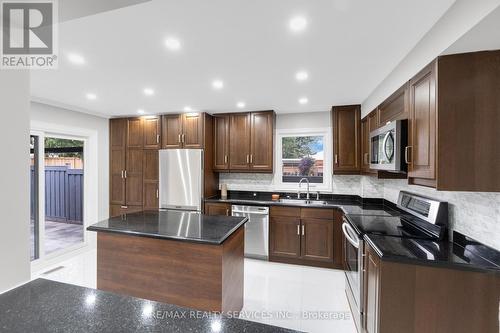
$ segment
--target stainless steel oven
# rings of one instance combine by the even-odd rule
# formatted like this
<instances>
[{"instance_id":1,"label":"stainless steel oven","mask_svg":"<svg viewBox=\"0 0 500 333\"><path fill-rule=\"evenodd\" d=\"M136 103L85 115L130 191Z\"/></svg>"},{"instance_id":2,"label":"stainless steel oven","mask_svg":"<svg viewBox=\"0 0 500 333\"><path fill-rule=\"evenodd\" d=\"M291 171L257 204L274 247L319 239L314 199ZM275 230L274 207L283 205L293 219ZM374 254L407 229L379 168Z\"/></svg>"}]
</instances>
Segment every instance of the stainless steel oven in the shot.
<instances>
[{"instance_id":1,"label":"stainless steel oven","mask_svg":"<svg viewBox=\"0 0 500 333\"><path fill-rule=\"evenodd\" d=\"M344 265L346 280L346 288L347 296L354 301L350 303L353 308L351 310L358 327L360 327L363 314L363 302L362 298L363 292L363 286L364 242L362 238L354 229L350 224L344 215L342 225L343 237Z\"/></svg>"},{"instance_id":2,"label":"stainless steel oven","mask_svg":"<svg viewBox=\"0 0 500 333\"><path fill-rule=\"evenodd\" d=\"M408 137L408 132L407 128L408 124L408 120L394 120L396 121L389 122L381 128L375 130L370 133L370 169L402 172L407 171L408 158L407 154L409 147L407 147Z\"/></svg>"}]
</instances>

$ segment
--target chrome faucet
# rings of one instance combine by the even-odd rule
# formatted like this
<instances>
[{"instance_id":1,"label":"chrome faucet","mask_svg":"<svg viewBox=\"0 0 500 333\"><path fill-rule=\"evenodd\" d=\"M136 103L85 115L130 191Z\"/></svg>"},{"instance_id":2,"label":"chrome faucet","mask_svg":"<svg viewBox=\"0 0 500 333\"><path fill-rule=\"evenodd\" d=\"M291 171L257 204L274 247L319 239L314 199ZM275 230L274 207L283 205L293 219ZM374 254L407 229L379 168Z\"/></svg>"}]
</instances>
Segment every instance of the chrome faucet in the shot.
<instances>
[{"instance_id":1,"label":"chrome faucet","mask_svg":"<svg viewBox=\"0 0 500 333\"><path fill-rule=\"evenodd\" d=\"M304 180L307 182L307 194L306 199L309 200L310 198L310 184L308 179L306 178L301 178L299 182L299 188L297 194L297 198L300 199L301 191L301 185Z\"/></svg>"}]
</instances>

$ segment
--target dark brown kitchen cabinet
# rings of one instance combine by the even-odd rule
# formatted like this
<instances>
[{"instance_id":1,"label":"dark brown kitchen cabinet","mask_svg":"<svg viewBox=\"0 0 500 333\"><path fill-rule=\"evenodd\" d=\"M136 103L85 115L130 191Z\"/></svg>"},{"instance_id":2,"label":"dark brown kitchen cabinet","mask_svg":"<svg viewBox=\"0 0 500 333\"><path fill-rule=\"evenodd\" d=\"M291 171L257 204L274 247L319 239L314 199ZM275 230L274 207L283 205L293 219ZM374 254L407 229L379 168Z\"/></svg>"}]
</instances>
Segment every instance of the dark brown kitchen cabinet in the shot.
<instances>
[{"instance_id":1,"label":"dark brown kitchen cabinet","mask_svg":"<svg viewBox=\"0 0 500 333\"><path fill-rule=\"evenodd\" d=\"M126 205L138 206L143 204L143 149L139 149L129 148L127 151L127 160L126 169L124 173L126 193Z\"/></svg>"},{"instance_id":2,"label":"dark brown kitchen cabinet","mask_svg":"<svg viewBox=\"0 0 500 333\"><path fill-rule=\"evenodd\" d=\"M269 250L271 262L278 257L283 258L290 258L295 259L300 258L301 250L301 222L299 217L295 217L271 216L270 221Z\"/></svg>"},{"instance_id":3,"label":"dark brown kitchen cabinet","mask_svg":"<svg viewBox=\"0 0 500 333\"><path fill-rule=\"evenodd\" d=\"M127 135L127 119L111 119L109 124L110 126L110 204L123 205L125 204L125 184L124 171L126 168L126 157Z\"/></svg>"},{"instance_id":4,"label":"dark brown kitchen cabinet","mask_svg":"<svg viewBox=\"0 0 500 333\"><path fill-rule=\"evenodd\" d=\"M410 117L411 135L409 148L411 152L411 157L409 165L409 177L423 180L425 184L434 184L436 177L436 143L437 135L436 84L436 67L437 63L433 62L416 75L410 82Z\"/></svg>"},{"instance_id":5,"label":"dark brown kitchen cabinet","mask_svg":"<svg viewBox=\"0 0 500 333\"><path fill-rule=\"evenodd\" d=\"M383 102L378 108L379 116L378 114L380 126L382 126L389 122L396 120L407 119L409 118L409 107L408 103L409 97L409 87L408 82L399 89Z\"/></svg>"},{"instance_id":6,"label":"dark brown kitchen cabinet","mask_svg":"<svg viewBox=\"0 0 500 333\"><path fill-rule=\"evenodd\" d=\"M363 174L369 174L373 171L370 170L370 162L369 158L370 150L369 126L368 117L363 118L361 121L361 158L361 170Z\"/></svg>"},{"instance_id":7,"label":"dark brown kitchen cabinet","mask_svg":"<svg viewBox=\"0 0 500 333\"><path fill-rule=\"evenodd\" d=\"M341 216L337 210L331 209L302 208L294 207L283 207L273 206L271 209L270 218L269 251L270 261L298 264L322 267L341 268L342 264L342 245Z\"/></svg>"},{"instance_id":8,"label":"dark brown kitchen cabinet","mask_svg":"<svg viewBox=\"0 0 500 333\"><path fill-rule=\"evenodd\" d=\"M207 202L206 202L204 206L205 206L204 210L204 214L209 215L217 215L230 216L231 214L231 204L227 203Z\"/></svg>"},{"instance_id":9,"label":"dark brown kitchen cabinet","mask_svg":"<svg viewBox=\"0 0 500 333\"><path fill-rule=\"evenodd\" d=\"M367 118L368 120L368 124L369 132L371 132L380 127L379 116L379 109L377 108L368 114Z\"/></svg>"},{"instance_id":10,"label":"dark brown kitchen cabinet","mask_svg":"<svg viewBox=\"0 0 500 333\"><path fill-rule=\"evenodd\" d=\"M334 174L359 174L361 170L360 154L360 141L361 137L360 132L361 115L360 110L360 105L349 105L347 106L334 106L332 109L333 135L333 140L334 166L333 170Z\"/></svg>"},{"instance_id":11,"label":"dark brown kitchen cabinet","mask_svg":"<svg viewBox=\"0 0 500 333\"><path fill-rule=\"evenodd\" d=\"M161 118L158 116L149 116L143 118L144 140L143 144L145 149L157 149L161 148Z\"/></svg>"},{"instance_id":12,"label":"dark brown kitchen cabinet","mask_svg":"<svg viewBox=\"0 0 500 333\"><path fill-rule=\"evenodd\" d=\"M229 152L230 132L229 128L230 124L230 115L216 115L213 117L214 119L214 171L229 171Z\"/></svg>"},{"instance_id":13,"label":"dark brown kitchen cabinet","mask_svg":"<svg viewBox=\"0 0 500 333\"><path fill-rule=\"evenodd\" d=\"M143 155L143 199L144 203L143 205L145 210L153 210L159 208L159 154L158 150L144 150Z\"/></svg>"},{"instance_id":14,"label":"dark brown kitchen cabinet","mask_svg":"<svg viewBox=\"0 0 500 333\"><path fill-rule=\"evenodd\" d=\"M144 148L144 125L143 118L129 118L127 121L127 148Z\"/></svg>"},{"instance_id":15,"label":"dark brown kitchen cabinet","mask_svg":"<svg viewBox=\"0 0 500 333\"><path fill-rule=\"evenodd\" d=\"M110 205L110 209L109 214L110 217L116 217L122 215L139 212L143 211L143 207L141 206L135 206L115 205Z\"/></svg>"},{"instance_id":16,"label":"dark brown kitchen cabinet","mask_svg":"<svg viewBox=\"0 0 500 333\"><path fill-rule=\"evenodd\" d=\"M271 111L264 111L262 112L252 112L250 115L251 119L250 152L250 167L253 172L273 172L273 155L275 114Z\"/></svg>"},{"instance_id":17,"label":"dark brown kitchen cabinet","mask_svg":"<svg viewBox=\"0 0 500 333\"><path fill-rule=\"evenodd\" d=\"M406 263L387 261L380 257L370 244L365 241L363 272L363 293L361 299L364 305L364 313L362 323L362 328L357 332L376 333L412 333L445 332L461 333L476 332L499 332L498 309L498 302L500 295L499 275L478 271L467 270L450 266L441 266Z\"/></svg>"},{"instance_id":18,"label":"dark brown kitchen cabinet","mask_svg":"<svg viewBox=\"0 0 500 333\"><path fill-rule=\"evenodd\" d=\"M163 115L162 118L162 136L163 134L162 148L166 149L173 148L204 148L204 127L205 113L183 113L185 114Z\"/></svg>"},{"instance_id":19,"label":"dark brown kitchen cabinet","mask_svg":"<svg viewBox=\"0 0 500 333\"><path fill-rule=\"evenodd\" d=\"M229 166L230 170L239 171L246 171L250 170L250 155L251 117L250 113L238 113L230 115L230 153Z\"/></svg>"}]
</instances>

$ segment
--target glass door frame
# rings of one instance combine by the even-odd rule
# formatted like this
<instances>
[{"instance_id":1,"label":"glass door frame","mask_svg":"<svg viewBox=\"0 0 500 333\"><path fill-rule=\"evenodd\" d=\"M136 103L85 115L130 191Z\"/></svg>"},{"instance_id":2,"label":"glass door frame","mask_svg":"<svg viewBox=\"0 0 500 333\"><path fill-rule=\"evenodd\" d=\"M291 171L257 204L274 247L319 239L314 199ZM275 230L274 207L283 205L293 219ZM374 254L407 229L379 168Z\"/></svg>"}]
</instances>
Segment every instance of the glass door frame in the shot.
<instances>
[{"instance_id":1,"label":"glass door frame","mask_svg":"<svg viewBox=\"0 0 500 333\"><path fill-rule=\"evenodd\" d=\"M68 253L88 246L88 236L85 229L87 225L86 211L83 208L83 222L82 226L83 230L83 242L53 252L49 254L45 254L45 224L46 220L45 213L45 138L47 137L83 141L83 169L84 179L82 201L82 207L85 207L86 195L86 189L88 182L86 171L87 167L88 137L73 136L59 133L54 133L47 131L35 130L31 130L29 135L38 136L38 191L38 236L38 241L34 240L36 245L38 242L38 258L31 261L32 268L44 266L44 263Z\"/></svg>"}]
</instances>

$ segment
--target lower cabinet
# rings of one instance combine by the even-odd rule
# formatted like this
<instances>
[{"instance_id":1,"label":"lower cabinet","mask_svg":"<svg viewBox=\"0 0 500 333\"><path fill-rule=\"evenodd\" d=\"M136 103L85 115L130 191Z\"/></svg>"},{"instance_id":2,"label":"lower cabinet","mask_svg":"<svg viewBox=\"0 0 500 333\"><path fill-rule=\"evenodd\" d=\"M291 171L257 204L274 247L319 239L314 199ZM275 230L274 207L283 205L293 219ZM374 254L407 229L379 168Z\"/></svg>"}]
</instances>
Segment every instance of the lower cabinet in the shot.
<instances>
[{"instance_id":1,"label":"lower cabinet","mask_svg":"<svg viewBox=\"0 0 500 333\"><path fill-rule=\"evenodd\" d=\"M472 271L448 267L419 265L415 264L395 262L381 259L366 241L365 243L364 270L363 276L364 288L362 300L364 304L363 328L357 332L372 333L402 333L452 332L457 333L482 332L495 333L499 332L499 321L500 277L490 272Z\"/></svg>"},{"instance_id":2,"label":"lower cabinet","mask_svg":"<svg viewBox=\"0 0 500 333\"><path fill-rule=\"evenodd\" d=\"M282 262L324 267L341 268L342 258L341 235L341 214L338 210L330 209L300 208L294 207L280 207L276 206L271 208L269 240L269 245L270 261Z\"/></svg>"},{"instance_id":3,"label":"lower cabinet","mask_svg":"<svg viewBox=\"0 0 500 333\"><path fill-rule=\"evenodd\" d=\"M227 203L207 202L206 202L204 206L204 214L207 215L220 215L231 216L231 204Z\"/></svg>"}]
</instances>

